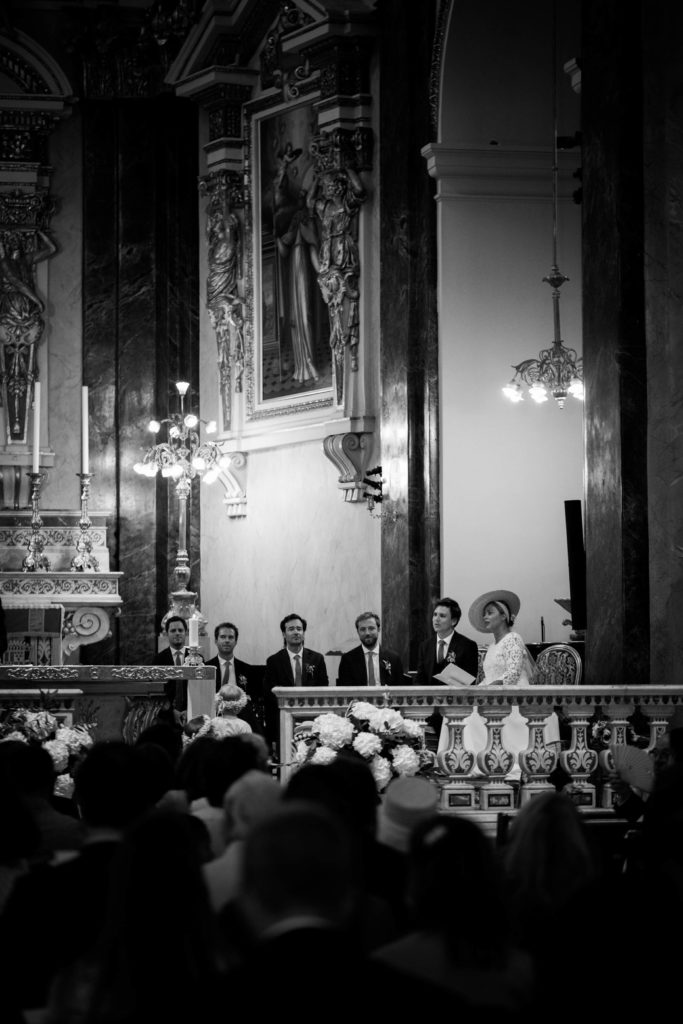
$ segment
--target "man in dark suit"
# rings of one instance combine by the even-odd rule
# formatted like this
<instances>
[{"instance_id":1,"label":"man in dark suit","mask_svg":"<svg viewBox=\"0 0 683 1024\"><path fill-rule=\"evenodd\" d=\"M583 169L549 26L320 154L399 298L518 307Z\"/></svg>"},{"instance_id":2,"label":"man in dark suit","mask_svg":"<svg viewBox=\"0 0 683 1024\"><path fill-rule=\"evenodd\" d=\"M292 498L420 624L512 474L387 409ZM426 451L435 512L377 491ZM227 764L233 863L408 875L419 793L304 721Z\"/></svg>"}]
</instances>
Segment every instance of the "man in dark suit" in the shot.
<instances>
[{"instance_id":1,"label":"man in dark suit","mask_svg":"<svg viewBox=\"0 0 683 1024\"><path fill-rule=\"evenodd\" d=\"M380 619L375 612L363 612L356 618L355 625L361 644L341 656L337 684L341 686L390 685L398 686L406 684L401 659L397 653L381 645L379 641Z\"/></svg>"},{"instance_id":2,"label":"man in dark suit","mask_svg":"<svg viewBox=\"0 0 683 1024\"><path fill-rule=\"evenodd\" d=\"M422 643L419 650L418 665L415 681L416 685L442 685L434 676L442 671L448 663L455 664L476 678L478 674L478 647L475 641L457 632L456 627L461 617L460 605L453 598L445 597L438 600L434 607L432 617L433 636ZM436 732L437 744L440 735L442 720L441 713L436 709L426 722Z\"/></svg>"},{"instance_id":3,"label":"man in dark suit","mask_svg":"<svg viewBox=\"0 0 683 1024\"><path fill-rule=\"evenodd\" d=\"M253 666L234 657L234 652L239 636L238 626L230 622L221 622L214 629L214 639L218 652L217 656L206 661L205 665L216 667L216 693L224 685L232 683L244 689L250 699L246 707L239 713L238 717L248 722L254 732L264 734L264 727L261 717L261 695L258 691L260 681L254 679Z\"/></svg>"},{"instance_id":4,"label":"man in dark suit","mask_svg":"<svg viewBox=\"0 0 683 1024\"><path fill-rule=\"evenodd\" d=\"M284 645L283 649L267 658L263 686L266 733L266 737L270 744L277 743L279 732L279 709L276 698L272 694L273 687L312 686L328 686L329 682L325 661L323 655L304 646L305 633L307 626L306 620L295 612L285 616L280 624Z\"/></svg>"},{"instance_id":5,"label":"man in dark suit","mask_svg":"<svg viewBox=\"0 0 683 1024\"><path fill-rule=\"evenodd\" d=\"M180 616L172 615L166 621L164 628L169 641L169 646L156 654L153 660L153 665L164 665L183 666L189 649L186 645L187 627L186 620ZM181 713L187 710L187 680L168 680L165 685L165 695L177 717Z\"/></svg>"}]
</instances>

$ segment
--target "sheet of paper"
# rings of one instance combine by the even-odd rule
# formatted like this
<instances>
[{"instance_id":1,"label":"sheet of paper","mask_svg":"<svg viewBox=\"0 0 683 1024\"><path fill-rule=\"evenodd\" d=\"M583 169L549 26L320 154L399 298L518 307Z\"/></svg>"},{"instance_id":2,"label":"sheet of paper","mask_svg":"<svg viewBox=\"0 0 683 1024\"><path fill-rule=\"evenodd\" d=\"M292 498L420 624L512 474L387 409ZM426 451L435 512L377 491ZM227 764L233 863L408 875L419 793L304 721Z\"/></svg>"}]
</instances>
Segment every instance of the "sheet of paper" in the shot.
<instances>
[{"instance_id":1,"label":"sheet of paper","mask_svg":"<svg viewBox=\"0 0 683 1024\"><path fill-rule=\"evenodd\" d=\"M448 663L442 671L433 677L446 685L469 686L474 683L475 677L458 666L452 663Z\"/></svg>"}]
</instances>

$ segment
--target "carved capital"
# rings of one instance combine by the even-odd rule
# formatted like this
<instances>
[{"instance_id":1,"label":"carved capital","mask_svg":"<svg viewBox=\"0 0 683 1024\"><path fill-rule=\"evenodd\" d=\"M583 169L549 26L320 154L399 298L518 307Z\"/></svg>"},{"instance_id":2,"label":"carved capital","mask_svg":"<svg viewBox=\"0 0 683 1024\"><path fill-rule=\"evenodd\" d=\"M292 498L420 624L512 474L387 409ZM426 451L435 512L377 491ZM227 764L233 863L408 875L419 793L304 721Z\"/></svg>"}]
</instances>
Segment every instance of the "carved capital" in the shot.
<instances>
[{"instance_id":1,"label":"carved capital","mask_svg":"<svg viewBox=\"0 0 683 1024\"><path fill-rule=\"evenodd\" d=\"M369 170L372 166L373 133L371 129L359 127L355 129L336 128L322 131L315 137L314 153L318 175L351 169L358 171Z\"/></svg>"},{"instance_id":2,"label":"carved capital","mask_svg":"<svg viewBox=\"0 0 683 1024\"><path fill-rule=\"evenodd\" d=\"M372 433L350 433L330 435L323 440L323 449L325 454L339 472L338 486L344 495L344 500L350 502L364 502L366 497L364 478L372 448Z\"/></svg>"}]
</instances>

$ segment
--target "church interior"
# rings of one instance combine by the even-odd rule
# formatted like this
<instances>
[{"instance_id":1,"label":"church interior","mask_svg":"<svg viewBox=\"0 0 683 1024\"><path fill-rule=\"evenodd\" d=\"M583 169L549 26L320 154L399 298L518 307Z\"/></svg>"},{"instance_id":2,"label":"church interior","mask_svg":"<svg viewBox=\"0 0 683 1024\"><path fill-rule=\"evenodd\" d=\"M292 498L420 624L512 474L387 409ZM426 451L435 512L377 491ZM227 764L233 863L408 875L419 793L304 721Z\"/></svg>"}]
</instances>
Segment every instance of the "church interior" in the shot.
<instances>
[{"instance_id":1,"label":"church interior","mask_svg":"<svg viewBox=\"0 0 683 1024\"><path fill-rule=\"evenodd\" d=\"M614 924L629 929L625 908L659 885L680 905L683 646L675 595L683 593L682 127L683 9L667 0L521 0L7 0L0 7L0 597L1 601L0 812L15 822L16 844L0 839L0 957L20 980L8 1006L13 1024L143 1021L175 1007L124 964L132 949L161 970L178 934L204 936L184 957L178 1006L209 1022L231 984L273 978L262 1012L281 1012L277 997L305 960L314 1000L327 998L326 965L342 956L361 978L443 1010L533 1016L557 997L541 927L606 898L621 907ZM64 961L54 960L45 908L56 888L83 897L104 875L85 845L116 835L116 907L83 910L99 942L93 955L68 925ZM62 802L23 818L31 746L50 749ZM357 828L367 796L365 769L339 753L346 746L370 761L372 845L364 832L362 900L354 888ZM182 877L191 898L173 918L157 896ZM15 941L23 920L34 915L45 926L34 950ZM492 670L493 650L514 640L525 662ZM472 946L443 926L464 914ZM510 721L516 714L524 737L510 754ZM559 935L553 955L569 958L577 947ZM355 650L367 657L360 680L350 669ZM59 874L34 878L31 856ZM545 846L550 834L560 839L564 861ZM453 871L451 893L434 886ZM448 620L448 656L438 615Z\"/></svg>"}]
</instances>

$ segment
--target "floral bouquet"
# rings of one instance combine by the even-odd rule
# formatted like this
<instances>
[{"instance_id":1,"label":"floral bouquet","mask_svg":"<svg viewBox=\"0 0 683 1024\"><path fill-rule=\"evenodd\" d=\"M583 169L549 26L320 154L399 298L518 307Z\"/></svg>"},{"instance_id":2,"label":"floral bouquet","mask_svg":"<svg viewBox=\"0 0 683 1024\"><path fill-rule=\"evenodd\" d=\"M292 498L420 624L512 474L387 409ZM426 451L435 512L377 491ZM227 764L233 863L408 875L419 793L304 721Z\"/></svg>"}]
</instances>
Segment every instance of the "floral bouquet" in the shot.
<instances>
[{"instance_id":1,"label":"floral bouquet","mask_svg":"<svg viewBox=\"0 0 683 1024\"><path fill-rule=\"evenodd\" d=\"M45 707L39 710L22 707L10 708L0 723L0 741L18 741L28 743L38 743L51 755L56 775L54 794L69 797L73 795L74 784L72 774L76 766L86 752L93 744L97 721L91 717L73 726L67 726Z\"/></svg>"},{"instance_id":2,"label":"floral bouquet","mask_svg":"<svg viewBox=\"0 0 683 1024\"><path fill-rule=\"evenodd\" d=\"M299 768L305 764L327 764L334 760L342 748L353 750L368 762L379 791L383 791L394 776L428 775L435 769L435 755L424 747L423 728L415 722L404 718L399 712L385 707L379 708L366 702L356 701L349 706L345 716L333 713L322 714L313 720L307 733L296 741L294 761Z\"/></svg>"}]
</instances>

